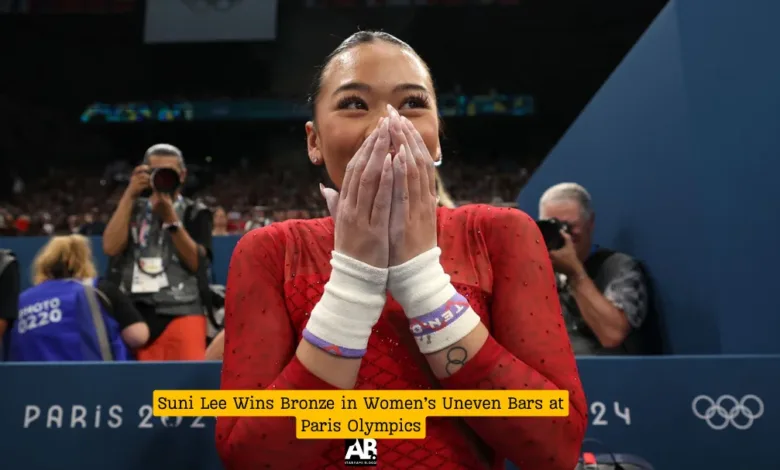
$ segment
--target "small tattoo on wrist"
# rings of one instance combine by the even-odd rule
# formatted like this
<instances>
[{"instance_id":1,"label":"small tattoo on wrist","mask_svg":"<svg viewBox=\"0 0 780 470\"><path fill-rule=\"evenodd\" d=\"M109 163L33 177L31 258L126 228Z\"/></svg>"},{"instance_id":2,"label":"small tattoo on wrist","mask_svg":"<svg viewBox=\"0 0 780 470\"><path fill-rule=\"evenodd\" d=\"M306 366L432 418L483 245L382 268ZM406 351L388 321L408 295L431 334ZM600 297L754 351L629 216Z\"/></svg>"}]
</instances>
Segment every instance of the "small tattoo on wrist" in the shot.
<instances>
[{"instance_id":1,"label":"small tattoo on wrist","mask_svg":"<svg viewBox=\"0 0 780 470\"><path fill-rule=\"evenodd\" d=\"M468 353L466 349L460 346L456 346L449 349L446 356L447 360L445 366L445 370L449 376L453 375L456 372L465 364L468 358Z\"/></svg>"}]
</instances>

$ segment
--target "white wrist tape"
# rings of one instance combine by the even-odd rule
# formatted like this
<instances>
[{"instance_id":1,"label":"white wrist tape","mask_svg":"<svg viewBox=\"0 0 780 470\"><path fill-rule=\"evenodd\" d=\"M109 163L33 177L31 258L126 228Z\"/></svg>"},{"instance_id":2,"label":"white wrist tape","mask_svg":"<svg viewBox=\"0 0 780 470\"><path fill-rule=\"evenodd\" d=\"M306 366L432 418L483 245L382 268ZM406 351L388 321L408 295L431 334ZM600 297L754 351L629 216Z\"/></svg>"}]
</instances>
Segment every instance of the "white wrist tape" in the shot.
<instances>
[{"instance_id":1,"label":"white wrist tape","mask_svg":"<svg viewBox=\"0 0 780 470\"><path fill-rule=\"evenodd\" d=\"M315 346L332 354L344 357L357 358L364 356L372 329L378 320L385 305L388 270L374 267L334 251L331 259L332 271L330 280L326 283L322 297L313 310L303 333L303 338Z\"/></svg>"},{"instance_id":2,"label":"white wrist tape","mask_svg":"<svg viewBox=\"0 0 780 470\"><path fill-rule=\"evenodd\" d=\"M403 308L410 322L410 330L417 340L421 352L428 354L444 349L461 340L478 326L482 320L470 306L466 298L459 294L450 282L450 277L444 271L439 260L442 251L436 247L403 264L389 268L388 289L394 298Z\"/></svg>"}]
</instances>

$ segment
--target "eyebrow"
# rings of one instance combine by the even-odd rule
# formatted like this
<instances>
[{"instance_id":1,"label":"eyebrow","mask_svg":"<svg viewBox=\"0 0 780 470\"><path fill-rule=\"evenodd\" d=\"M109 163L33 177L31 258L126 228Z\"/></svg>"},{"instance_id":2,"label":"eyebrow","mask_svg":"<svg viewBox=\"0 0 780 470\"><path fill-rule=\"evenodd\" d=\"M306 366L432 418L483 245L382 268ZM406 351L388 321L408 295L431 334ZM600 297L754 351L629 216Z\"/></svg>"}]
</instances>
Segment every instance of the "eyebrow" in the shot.
<instances>
[{"instance_id":1,"label":"eyebrow","mask_svg":"<svg viewBox=\"0 0 780 470\"><path fill-rule=\"evenodd\" d=\"M333 95L346 91L360 91L367 92L371 91L372 87L366 83L360 82L349 82L338 87L333 93ZM427 93L429 92L426 86L413 83L398 84L393 90L393 94L402 91L421 91Z\"/></svg>"}]
</instances>

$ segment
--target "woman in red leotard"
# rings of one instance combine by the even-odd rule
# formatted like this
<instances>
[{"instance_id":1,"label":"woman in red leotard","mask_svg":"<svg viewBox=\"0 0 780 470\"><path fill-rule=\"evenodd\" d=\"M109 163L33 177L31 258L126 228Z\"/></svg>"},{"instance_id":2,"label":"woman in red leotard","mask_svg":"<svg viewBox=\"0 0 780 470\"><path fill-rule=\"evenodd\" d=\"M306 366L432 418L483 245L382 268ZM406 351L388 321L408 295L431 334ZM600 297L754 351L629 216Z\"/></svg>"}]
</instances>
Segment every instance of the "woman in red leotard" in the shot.
<instances>
[{"instance_id":1,"label":"woman in red leotard","mask_svg":"<svg viewBox=\"0 0 780 470\"><path fill-rule=\"evenodd\" d=\"M433 161L440 159L439 124L435 95L428 68L410 46L387 33L363 31L345 40L327 59L316 79L312 100L314 119L306 125L309 158L316 165L324 165L337 189L321 188L333 217L310 220L289 220L245 234L234 251L228 275L222 389L312 390L327 389L450 389L569 390L571 414L565 418L429 418L425 440L378 440L378 468L405 470L414 469L468 470L501 469L506 458L524 470L569 470L575 467L586 425L586 404L557 299L551 263L534 220L519 210L473 205L451 209L437 206ZM272 469L343 469L344 441L296 439L294 418L218 418L216 434L217 449L227 470Z\"/></svg>"}]
</instances>

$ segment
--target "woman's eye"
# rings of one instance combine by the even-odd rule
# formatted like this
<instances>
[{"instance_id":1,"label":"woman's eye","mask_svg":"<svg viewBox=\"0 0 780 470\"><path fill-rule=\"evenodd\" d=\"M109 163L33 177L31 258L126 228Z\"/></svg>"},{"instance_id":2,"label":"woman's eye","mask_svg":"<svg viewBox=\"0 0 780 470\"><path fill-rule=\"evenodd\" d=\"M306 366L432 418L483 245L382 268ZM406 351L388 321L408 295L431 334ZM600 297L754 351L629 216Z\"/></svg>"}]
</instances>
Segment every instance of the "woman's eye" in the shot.
<instances>
[{"instance_id":1,"label":"woman's eye","mask_svg":"<svg viewBox=\"0 0 780 470\"><path fill-rule=\"evenodd\" d=\"M402 108L411 109L428 108L429 106L428 97L422 96L413 96L406 99L402 104Z\"/></svg>"},{"instance_id":2,"label":"woman's eye","mask_svg":"<svg viewBox=\"0 0 780 470\"><path fill-rule=\"evenodd\" d=\"M364 110L368 108L364 100L358 97L345 97L339 101L338 105L338 109L349 110Z\"/></svg>"}]
</instances>

